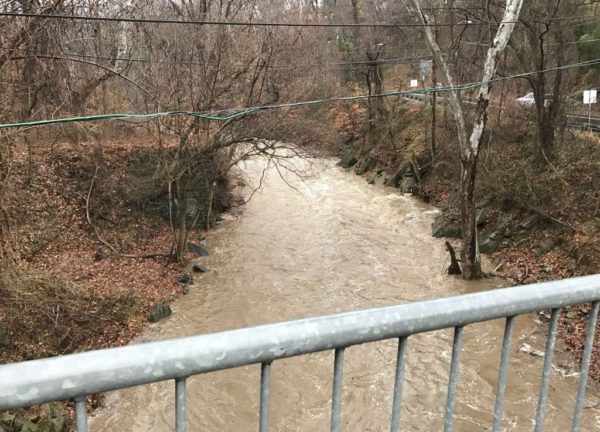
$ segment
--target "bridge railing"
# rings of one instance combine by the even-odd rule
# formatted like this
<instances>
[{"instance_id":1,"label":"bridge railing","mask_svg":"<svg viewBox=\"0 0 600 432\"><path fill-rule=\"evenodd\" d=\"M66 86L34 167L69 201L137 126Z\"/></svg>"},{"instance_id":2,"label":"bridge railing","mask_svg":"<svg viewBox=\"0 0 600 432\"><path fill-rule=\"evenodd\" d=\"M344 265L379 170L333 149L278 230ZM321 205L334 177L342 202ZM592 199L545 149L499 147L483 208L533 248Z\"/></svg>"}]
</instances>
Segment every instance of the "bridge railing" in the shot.
<instances>
[{"instance_id":1,"label":"bridge railing","mask_svg":"<svg viewBox=\"0 0 600 432\"><path fill-rule=\"evenodd\" d=\"M0 366L0 411L58 400L75 400L77 432L87 432L86 395L167 380L174 380L176 397L176 431L185 432L186 379L193 375L253 364L261 363L259 431L266 432L268 427L270 370L272 362L279 359L327 350L335 350L331 413L331 431L339 431L342 402L342 382L345 347L392 338L399 339L391 421L391 432L399 430L407 346L410 335L447 328L455 328L446 404L444 430L448 432L453 429L453 418L464 326L483 321L506 318L500 359L499 372L493 420L493 431L500 431L513 325L516 315L549 309L551 313L538 401L535 431L543 430L550 375L560 309L566 306L590 302L589 327L585 343L572 429L577 432L582 412L600 300L600 275L596 275L425 301L286 322L249 328L102 350Z\"/></svg>"}]
</instances>

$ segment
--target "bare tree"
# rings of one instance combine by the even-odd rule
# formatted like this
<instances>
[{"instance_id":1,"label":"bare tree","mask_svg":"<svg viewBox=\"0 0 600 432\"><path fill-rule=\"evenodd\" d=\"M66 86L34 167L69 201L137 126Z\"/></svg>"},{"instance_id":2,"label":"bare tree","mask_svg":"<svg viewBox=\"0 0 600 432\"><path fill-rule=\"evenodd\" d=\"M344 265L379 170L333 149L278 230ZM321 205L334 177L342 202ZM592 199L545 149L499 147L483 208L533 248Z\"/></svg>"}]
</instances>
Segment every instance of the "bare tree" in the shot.
<instances>
[{"instance_id":1,"label":"bare tree","mask_svg":"<svg viewBox=\"0 0 600 432\"><path fill-rule=\"evenodd\" d=\"M510 44L519 65L526 71L533 70L538 72L524 77L531 88L534 95L537 131L536 136L537 154L546 158L552 158L554 152L555 132L561 112L562 93L564 74L560 67L564 65L569 55L569 34L573 34L573 28L559 17L575 15L578 7L578 1L546 0L534 0L526 3L519 21L520 24ZM552 68L558 69L550 75L543 71Z\"/></svg>"},{"instance_id":2,"label":"bare tree","mask_svg":"<svg viewBox=\"0 0 600 432\"><path fill-rule=\"evenodd\" d=\"M456 88L448 92L451 108L456 124L461 163L460 200L462 239L463 244L461 255L463 277L467 279L481 278L481 266L477 235L475 190L478 156L487 121L491 87L491 81L496 73L497 63L500 55L506 48L522 6L524 0L507 0L505 7L503 17L492 43L488 49L478 90L477 104L474 123L469 138L462 106ZM425 38L435 60L440 67L447 86L453 87L455 82L452 72L436 40L433 29L430 25L430 20L421 7L420 0L413 0L413 4L422 23Z\"/></svg>"}]
</instances>

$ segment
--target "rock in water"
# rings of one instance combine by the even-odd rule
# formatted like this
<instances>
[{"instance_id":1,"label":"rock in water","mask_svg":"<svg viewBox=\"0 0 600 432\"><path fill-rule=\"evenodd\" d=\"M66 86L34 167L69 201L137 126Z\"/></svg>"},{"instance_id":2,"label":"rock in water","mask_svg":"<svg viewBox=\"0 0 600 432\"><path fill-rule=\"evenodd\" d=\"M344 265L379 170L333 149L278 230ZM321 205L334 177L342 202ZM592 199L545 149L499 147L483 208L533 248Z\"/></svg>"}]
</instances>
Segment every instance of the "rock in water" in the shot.
<instances>
[{"instance_id":1,"label":"rock in water","mask_svg":"<svg viewBox=\"0 0 600 432\"><path fill-rule=\"evenodd\" d=\"M348 153L339 161L337 165L347 169L353 167L358 161L356 157L351 153Z\"/></svg>"},{"instance_id":2,"label":"rock in water","mask_svg":"<svg viewBox=\"0 0 600 432\"><path fill-rule=\"evenodd\" d=\"M379 172L375 178L373 182L373 184L380 186L382 186L386 185L391 178L391 176L384 170L380 172Z\"/></svg>"},{"instance_id":3,"label":"rock in water","mask_svg":"<svg viewBox=\"0 0 600 432\"><path fill-rule=\"evenodd\" d=\"M198 263L194 263L192 267L192 268L194 272L198 272L205 273L210 272L210 270L209 268Z\"/></svg>"},{"instance_id":4,"label":"rock in water","mask_svg":"<svg viewBox=\"0 0 600 432\"><path fill-rule=\"evenodd\" d=\"M201 256L207 256L210 254L209 253L206 248L202 245L198 245L194 243L190 242L188 242L187 247L189 252L196 253Z\"/></svg>"},{"instance_id":5,"label":"rock in water","mask_svg":"<svg viewBox=\"0 0 600 432\"><path fill-rule=\"evenodd\" d=\"M160 302L150 309L148 320L153 323L157 322L171 315L172 311L169 305L165 302Z\"/></svg>"},{"instance_id":6,"label":"rock in water","mask_svg":"<svg viewBox=\"0 0 600 432\"><path fill-rule=\"evenodd\" d=\"M461 238L460 217L459 213L454 210L447 210L436 216L432 225L432 236L437 238L441 237L454 238Z\"/></svg>"},{"instance_id":7,"label":"rock in water","mask_svg":"<svg viewBox=\"0 0 600 432\"><path fill-rule=\"evenodd\" d=\"M411 171L411 173L406 173L402 180L400 185L402 194L403 193L407 193L414 194L417 192L417 184L416 180L414 176Z\"/></svg>"},{"instance_id":8,"label":"rock in water","mask_svg":"<svg viewBox=\"0 0 600 432\"><path fill-rule=\"evenodd\" d=\"M356 163L354 167L355 169L355 173L358 175L362 175L366 173L366 172L370 170L373 164L373 160L371 156L367 156L360 164Z\"/></svg>"},{"instance_id":9,"label":"rock in water","mask_svg":"<svg viewBox=\"0 0 600 432\"><path fill-rule=\"evenodd\" d=\"M191 277L189 273L186 272L181 274L176 277L176 280L178 283L187 284L191 281Z\"/></svg>"}]
</instances>

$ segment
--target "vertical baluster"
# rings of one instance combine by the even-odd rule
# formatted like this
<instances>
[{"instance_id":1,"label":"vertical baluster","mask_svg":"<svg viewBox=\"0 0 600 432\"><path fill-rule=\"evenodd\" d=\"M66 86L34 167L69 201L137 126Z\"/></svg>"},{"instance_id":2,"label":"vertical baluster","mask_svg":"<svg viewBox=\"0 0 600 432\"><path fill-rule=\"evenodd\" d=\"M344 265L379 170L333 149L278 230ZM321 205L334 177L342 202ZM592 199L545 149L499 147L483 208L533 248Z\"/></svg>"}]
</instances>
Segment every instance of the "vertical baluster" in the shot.
<instances>
[{"instance_id":1,"label":"vertical baluster","mask_svg":"<svg viewBox=\"0 0 600 432\"><path fill-rule=\"evenodd\" d=\"M270 377L271 363L261 363L261 380L260 399L260 403L259 432L267 432L268 430L269 399Z\"/></svg>"},{"instance_id":2,"label":"vertical baluster","mask_svg":"<svg viewBox=\"0 0 600 432\"><path fill-rule=\"evenodd\" d=\"M341 401L342 393L343 370L344 354L344 348L339 348L335 350L334 373L332 391L332 402L331 425L331 432L339 432L340 428Z\"/></svg>"},{"instance_id":3,"label":"vertical baluster","mask_svg":"<svg viewBox=\"0 0 600 432\"><path fill-rule=\"evenodd\" d=\"M600 305L600 301L596 301L592 303L588 324L588 329L585 341L580 377L577 395L575 412L572 425L572 432L578 432L585 398L586 387L592 351L597 321L598 313Z\"/></svg>"},{"instance_id":4,"label":"vertical baluster","mask_svg":"<svg viewBox=\"0 0 600 432\"><path fill-rule=\"evenodd\" d=\"M76 418L76 424L77 432L88 432L87 420L86 397L87 396L83 396L75 400Z\"/></svg>"},{"instance_id":5,"label":"vertical baluster","mask_svg":"<svg viewBox=\"0 0 600 432\"><path fill-rule=\"evenodd\" d=\"M548 393L548 388L552 366L552 361L556 336L557 330L557 326L560 310L558 309L552 309L551 317L549 325L549 332L546 347L539 398L536 419L535 432L542 432L544 422Z\"/></svg>"},{"instance_id":6,"label":"vertical baluster","mask_svg":"<svg viewBox=\"0 0 600 432\"><path fill-rule=\"evenodd\" d=\"M185 432L186 428L186 378L177 378L176 381L176 397L175 406L176 412L176 432Z\"/></svg>"},{"instance_id":7,"label":"vertical baluster","mask_svg":"<svg viewBox=\"0 0 600 432\"><path fill-rule=\"evenodd\" d=\"M390 432L398 432L400 423L401 404L404 380L405 357L407 348L407 337L401 337L399 340L396 369L392 414Z\"/></svg>"},{"instance_id":8,"label":"vertical baluster","mask_svg":"<svg viewBox=\"0 0 600 432\"><path fill-rule=\"evenodd\" d=\"M463 327L460 326L455 327L450 371L449 378L448 390L444 428L444 432L451 432L453 428L453 414L456 391L460 360L460 355L462 346L463 332Z\"/></svg>"},{"instance_id":9,"label":"vertical baluster","mask_svg":"<svg viewBox=\"0 0 600 432\"><path fill-rule=\"evenodd\" d=\"M499 374L494 413L493 422L493 432L500 432L503 414L503 408L506 384L507 374L510 355L510 349L513 325L515 317L511 316L506 318L499 370Z\"/></svg>"}]
</instances>

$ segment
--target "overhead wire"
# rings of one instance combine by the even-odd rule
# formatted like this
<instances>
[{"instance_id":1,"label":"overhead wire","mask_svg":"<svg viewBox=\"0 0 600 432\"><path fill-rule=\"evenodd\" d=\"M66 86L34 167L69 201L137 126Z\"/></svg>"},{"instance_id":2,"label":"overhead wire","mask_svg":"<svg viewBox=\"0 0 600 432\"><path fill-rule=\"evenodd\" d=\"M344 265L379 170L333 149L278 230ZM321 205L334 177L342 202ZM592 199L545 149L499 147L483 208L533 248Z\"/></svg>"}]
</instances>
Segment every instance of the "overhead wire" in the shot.
<instances>
[{"instance_id":1,"label":"overhead wire","mask_svg":"<svg viewBox=\"0 0 600 432\"><path fill-rule=\"evenodd\" d=\"M250 107L225 109L206 112L180 111L173 111L139 114L105 114L52 119L20 122L0 124L0 129L42 126L61 123L132 119L153 119L163 117L185 115L207 120L220 121L230 121L263 111L285 108L290 108L337 102L345 102L387 97L437 93L443 93L473 89L485 84L512 79L525 77L536 74L595 65L600 64L600 58L588 61L570 64L542 70L522 73L503 77L498 77L486 82L481 81L449 86L445 86L413 90L404 90L371 95L359 95L335 97L303 101L262 105Z\"/></svg>"},{"instance_id":2,"label":"overhead wire","mask_svg":"<svg viewBox=\"0 0 600 432\"><path fill-rule=\"evenodd\" d=\"M256 27L325 27L334 27L338 28L345 27L353 28L370 27L382 27L386 28L405 27L422 27L427 25L416 23L309 23L261 22L213 20L183 20L148 18L107 17L91 16L25 13L6 12L0 12L0 17L27 18L53 19L110 22L120 22L154 24L200 25L212 26L216 25L231 26Z\"/></svg>"},{"instance_id":3,"label":"overhead wire","mask_svg":"<svg viewBox=\"0 0 600 432\"><path fill-rule=\"evenodd\" d=\"M74 58L79 58L101 60L120 62L144 63L151 64L170 64L198 66L207 66L207 64L195 61L174 61L158 60L143 58L119 57L72 53L67 52L63 53L14 53L7 57L9 59L13 58L19 60L29 57L35 58L63 60L70 60L69 57ZM379 59L371 61L337 62L318 64L306 64L305 67L336 66L369 65L374 63L379 64L392 64L409 60L416 60L432 56L429 53L424 55L399 58ZM294 70L298 67L279 68L267 66L268 69L275 70Z\"/></svg>"},{"instance_id":4,"label":"overhead wire","mask_svg":"<svg viewBox=\"0 0 600 432\"><path fill-rule=\"evenodd\" d=\"M318 28L371 28L375 27L388 28L433 27L445 27L462 25L482 25L519 24L527 22L532 23L543 23L549 21L558 21L574 19L588 19L600 17L597 15L570 16L558 17L550 17L545 20L538 19L507 21L496 22L473 18L464 23L369 23L319 23L311 22L303 23L234 21L220 20L182 20L150 18L107 17L75 15L46 14L18 12L0 12L0 17L27 18L71 20L78 20L92 22L120 22L154 24L199 25L206 26L232 26L255 27L295 27Z\"/></svg>"}]
</instances>

